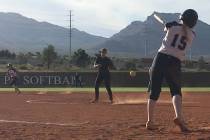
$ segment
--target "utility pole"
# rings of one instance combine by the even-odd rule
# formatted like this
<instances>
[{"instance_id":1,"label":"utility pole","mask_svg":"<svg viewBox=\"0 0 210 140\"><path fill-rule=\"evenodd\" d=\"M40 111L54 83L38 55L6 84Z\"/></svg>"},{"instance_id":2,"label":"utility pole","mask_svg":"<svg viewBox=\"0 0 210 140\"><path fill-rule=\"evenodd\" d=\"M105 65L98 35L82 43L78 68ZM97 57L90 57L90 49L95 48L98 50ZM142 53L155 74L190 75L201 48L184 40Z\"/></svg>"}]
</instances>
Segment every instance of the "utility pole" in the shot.
<instances>
[{"instance_id":1,"label":"utility pole","mask_svg":"<svg viewBox=\"0 0 210 140\"><path fill-rule=\"evenodd\" d=\"M147 23L143 24L145 25L144 31L145 41L145 45L144 43L145 47L144 45L145 49L145 59L147 56L147 49L148 45L147 34Z\"/></svg>"},{"instance_id":2,"label":"utility pole","mask_svg":"<svg viewBox=\"0 0 210 140\"><path fill-rule=\"evenodd\" d=\"M145 44L145 59L147 57L147 53L148 41L146 37Z\"/></svg>"},{"instance_id":3,"label":"utility pole","mask_svg":"<svg viewBox=\"0 0 210 140\"><path fill-rule=\"evenodd\" d=\"M190 46L190 61L192 61L192 48Z\"/></svg>"},{"instance_id":4,"label":"utility pole","mask_svg":"<svg viewBox=\"0 0 210 140\"><path fill-rule=\"evenodd\" d=\"M70 9L69 13L70 11L69 20L69 25L70 23L69 30L69 57L71 60L72 52L72 12Z\"/></svg>"}]
</instances>

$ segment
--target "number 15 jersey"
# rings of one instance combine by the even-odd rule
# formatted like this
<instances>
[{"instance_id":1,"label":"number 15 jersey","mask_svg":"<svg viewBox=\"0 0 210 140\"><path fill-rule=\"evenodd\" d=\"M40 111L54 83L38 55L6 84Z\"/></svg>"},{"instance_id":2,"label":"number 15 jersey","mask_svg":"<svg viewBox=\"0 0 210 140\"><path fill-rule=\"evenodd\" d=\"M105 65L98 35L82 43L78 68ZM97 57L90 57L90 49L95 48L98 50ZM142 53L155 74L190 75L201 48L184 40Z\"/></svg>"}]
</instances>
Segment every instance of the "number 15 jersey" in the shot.
<instances>
[{"instance_id":1,"label":"number 15 jersey","mask_svg":"<svg viewBox=\"0 0 210 140\"><path fill-rule=\"evenodd\" d=\"M184 60L187 49L190 47L195 36L195 34L191 28L186 27L186 31L184 31L183 26L183 25L176 22L169 22L171 23L167 23L165 26L167 30L167 32L164 39L163 38L162 44L159 50L157 51L168 55L174 56L182 61ZM186 36L187 34L187 38Z\"/></svg>"}]
</instances>

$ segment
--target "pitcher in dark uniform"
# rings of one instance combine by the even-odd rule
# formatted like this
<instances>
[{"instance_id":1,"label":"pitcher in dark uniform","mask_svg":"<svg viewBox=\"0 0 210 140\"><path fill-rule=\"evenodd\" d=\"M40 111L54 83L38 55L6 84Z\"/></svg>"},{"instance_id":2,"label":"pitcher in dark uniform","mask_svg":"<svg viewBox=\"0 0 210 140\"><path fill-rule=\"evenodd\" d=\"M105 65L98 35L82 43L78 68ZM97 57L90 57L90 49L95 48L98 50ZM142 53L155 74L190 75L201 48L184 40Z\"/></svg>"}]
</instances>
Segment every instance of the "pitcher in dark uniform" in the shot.
<instances>
[{"instance_id":1,"label":"pitcher in dark uniform","mask_svg":"<svg viewBox=\"0 0 210 140\"><path fill-rule=\"evenodd\" d=\"M110 68L114 68L113 61L112 63L111 59L106 56L107 54L107 49L103 48L102 50L101 48L100 55L98 55L94 64L94 68L97 68L98 70L97 76L95 82L95 99L91 102L94 103L98 102L99 98L99 88L102 81L104 81L104 84L108 93L110 102L113 103L113 99L111 87L111 76L109 70Z\"/></svg>"}]
</instances>

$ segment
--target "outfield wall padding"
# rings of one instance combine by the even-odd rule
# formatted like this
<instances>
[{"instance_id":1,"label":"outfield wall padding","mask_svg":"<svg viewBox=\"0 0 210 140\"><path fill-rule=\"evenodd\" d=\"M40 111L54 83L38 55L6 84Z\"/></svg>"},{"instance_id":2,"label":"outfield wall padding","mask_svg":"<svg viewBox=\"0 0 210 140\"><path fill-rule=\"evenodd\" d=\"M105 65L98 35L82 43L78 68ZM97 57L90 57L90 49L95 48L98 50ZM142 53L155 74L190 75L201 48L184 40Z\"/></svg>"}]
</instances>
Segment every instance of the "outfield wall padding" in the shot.
<instances>
[{"instance_id":1,"label":"outfield wall padding","mask_svg":"<svg viewBox=\"0 0 210 140\"><path fill-rule=\"evenodd\" d=\"M75 85L75 73L73 72L22 72L20 73L19 74L18 83L19 87L50 87L74 87ZM115 87L145 87L148 85L149 77L147 72L137 72L136 77L130 77L129 72L113 72L111 73L112 81L112 86ZM183 73L182 74L182 85L186 87L206 87L210 86L210 72L185 72ZM83 87L93 87L97 73L95 72L79 72L80 78ZM9 78L5 76L5 73L0 73L0 87L10 87L9 82L10 84ZM167 86L164 81L163 86Z\"/></svg>"}]
</instances>

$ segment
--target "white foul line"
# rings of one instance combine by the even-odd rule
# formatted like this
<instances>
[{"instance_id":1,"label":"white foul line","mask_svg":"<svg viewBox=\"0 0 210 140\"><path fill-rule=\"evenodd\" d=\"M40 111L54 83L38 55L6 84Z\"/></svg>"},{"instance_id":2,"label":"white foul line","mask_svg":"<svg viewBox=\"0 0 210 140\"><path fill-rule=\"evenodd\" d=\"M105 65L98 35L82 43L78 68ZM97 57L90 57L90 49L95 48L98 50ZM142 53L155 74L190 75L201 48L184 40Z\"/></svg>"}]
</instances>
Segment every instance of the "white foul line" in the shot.
<instances>
[{"instance_id":1,"label":"white foul line","mask_svg":"<svg viewBox=\"0 0 210 140\"><path fill-rule=\"evenodd\" d=\"M12 123L27 124L32 124L45 125L49 125L64 126L73 126L74 127L86 124L90 123L88 121L80 123L57 123L45 122L47 123L43 122L38 122L28 121L24 121L10 120L0 120L0 123Z\"/></svg>"},{"instance_id":2,"label":"white foul line","mask_svg":"<svg viewBox=\"0 0 210 140\"><path fill-rule=\"evenodd\" d=\"M126 101L120 101L113 104L114 105L132 105L145 104L148 102L143 100L142 101L134 100L128 100ZM160 104L171 104L171 101L161 101L161 100L156 103ZM183 104L199 104L199 102L183 102Z\"/></svg>"},{"instance_id":3,"label":"white foul line","mask_svg":"<svg viewBox=\"0 0 210 140\"><path fill-rule=\"evenodd\" d=\"M26 103L37 104L65 104L63 105L68 104L79 104L77 103L73 103L61 102L57 102L53 100L46 101L38 100L29 100L25 102L28 102Z\"/></svg>"}]
</instances>

